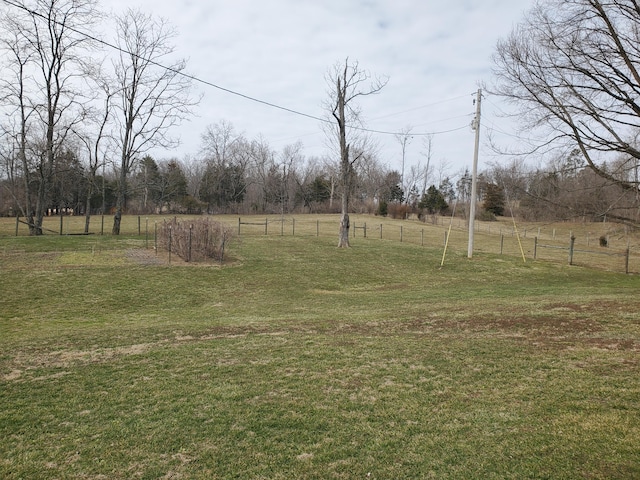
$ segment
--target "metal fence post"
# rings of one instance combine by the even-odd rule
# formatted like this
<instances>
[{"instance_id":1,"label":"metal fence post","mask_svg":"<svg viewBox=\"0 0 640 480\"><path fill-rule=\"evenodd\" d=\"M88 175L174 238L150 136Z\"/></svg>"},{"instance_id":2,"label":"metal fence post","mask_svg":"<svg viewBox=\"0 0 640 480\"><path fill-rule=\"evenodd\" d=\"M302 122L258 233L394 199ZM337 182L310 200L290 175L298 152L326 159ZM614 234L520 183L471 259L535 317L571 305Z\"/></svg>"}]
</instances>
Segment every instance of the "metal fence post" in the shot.
<instances>
[{"instance_id":1,"label":"metal fence post","mask_svg":"<svg viewBox=\"0 0 640 480\"><path fill-rule=\"evenodd\" d=\"M631 248L627 247L625 257L625 274L629 274L629 265L630 249Z\"/></svg>"}]
</instances>

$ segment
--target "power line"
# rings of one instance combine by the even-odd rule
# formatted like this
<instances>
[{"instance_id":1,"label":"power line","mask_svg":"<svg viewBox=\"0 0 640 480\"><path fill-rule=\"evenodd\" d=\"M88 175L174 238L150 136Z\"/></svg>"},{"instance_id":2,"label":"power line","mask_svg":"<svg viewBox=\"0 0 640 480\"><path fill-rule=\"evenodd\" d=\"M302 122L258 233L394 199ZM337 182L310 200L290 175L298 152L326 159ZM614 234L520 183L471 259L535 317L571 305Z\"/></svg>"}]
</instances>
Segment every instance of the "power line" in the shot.
<instances>
[{"instance_id":1,"label":"power line","mask_svg":"<svg viewBox=\"0 0 640 480\"><path fill-rule=\"evenodd\" d=\"M77 34L122 53L133 56L149 64L209 87L214 88L229 94L257 103L293 114L315 120L324 123L334 125L333 121L274 103L267 101L233 90L165 65L149 58L145 58L119 46L65 24L65 28ZM1 0L5 3L9 5L25 11L31 15L49 21L44 15L23 5L14 2L10 0ZM370 133L386 135L401 135L401 132L378 130L355 126L350 126L349 129ZM412 136L429 136L450 133L466 129L467 125L452 129L440 131L411 133ZM397 114L400 114L438 104L462 98L462 96L451 99L435 102L432 104L413 108ZM53 19L54 23L59 24L61 23ZM392 113L390 116L397 115Z\"/></svg>"}]
</instances>

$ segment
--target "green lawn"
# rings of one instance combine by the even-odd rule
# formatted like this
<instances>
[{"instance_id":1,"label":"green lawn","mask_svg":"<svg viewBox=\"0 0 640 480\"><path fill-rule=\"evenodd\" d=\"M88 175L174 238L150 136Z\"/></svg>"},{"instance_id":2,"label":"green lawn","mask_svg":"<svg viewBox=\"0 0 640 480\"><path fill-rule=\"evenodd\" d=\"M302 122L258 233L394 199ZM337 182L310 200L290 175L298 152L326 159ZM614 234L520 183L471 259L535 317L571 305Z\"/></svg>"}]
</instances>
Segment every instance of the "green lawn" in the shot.
<instances>
[{"instance_id":1,"label":"green lawn","mask_svg":"<svg viewBox=\"0 0 640 480\"><path fill-rule=\"evenodd\" d=\"M237 479L559 478L620 479L640 478L640 277L480 252L470 261L460 249L451 252L441 269L442 247L359 236L350 250L335 249L337 237L257 235L245 235L231 247L228 265L189 266L175 260L169 267L141 237L0 237L0 479L128 479L132 478Z\"/></svg>"}]
</instances>

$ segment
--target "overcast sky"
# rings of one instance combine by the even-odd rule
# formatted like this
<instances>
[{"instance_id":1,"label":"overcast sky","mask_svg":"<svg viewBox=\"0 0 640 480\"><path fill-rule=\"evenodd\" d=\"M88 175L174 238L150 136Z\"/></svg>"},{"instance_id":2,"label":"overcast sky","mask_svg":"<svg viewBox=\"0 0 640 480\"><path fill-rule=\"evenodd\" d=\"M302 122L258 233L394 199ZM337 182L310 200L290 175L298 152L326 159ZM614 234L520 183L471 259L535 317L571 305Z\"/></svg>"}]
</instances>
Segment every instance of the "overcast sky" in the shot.
<instances>
[{"instance_id":1,"label":"overcast sky","mask_svg":"<svg viewBox=\"0 0 640 480\"><path fill-rule=\"evenodd\" d=\"M378 95L364 98L361 105L365 126L375 130L395 132L411 126L415 135L407 148L406 165L424 162L422 134L434 132L432 162L446 164L452 174L472 164L475 133L469 128L475 109L473 102L480 83L491 81L491 56L497 41L506 36L533 4L533 0L186 0L111 0L102 4L114 13L132 7L169 19L179 32L175 40L177 56L188 58L188 73L206 81L231 90L316 117L326 117L323 104L328 98L327 72L332 66L348 57L373 75L389 77L388 84ZM250 140L262 135L276 152L298 141L303 143L305 156L323 156L331 154L324 134L318 121L263 105L202 84L195 86L205 96L197 109L197 117L178 130L183 145L172 154L180 159L187 154L196 155L200 147L200 136L206 126L226 120ZM498 98L487 97L483 101L480 167L496 159L484 141L491 129L514 132L507 121L497 116ZM401 148L394 135L373 135L380 146L380 159L391 168L401 169Z\"/></svg>"}]
</instances>

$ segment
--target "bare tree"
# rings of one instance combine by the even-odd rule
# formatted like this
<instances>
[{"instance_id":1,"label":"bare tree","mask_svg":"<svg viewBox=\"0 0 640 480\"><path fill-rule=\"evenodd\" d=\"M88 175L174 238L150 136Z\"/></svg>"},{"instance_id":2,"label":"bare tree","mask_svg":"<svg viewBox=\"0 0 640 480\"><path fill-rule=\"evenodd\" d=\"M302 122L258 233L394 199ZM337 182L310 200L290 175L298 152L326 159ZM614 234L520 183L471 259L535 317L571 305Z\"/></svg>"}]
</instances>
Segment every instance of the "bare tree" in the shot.
<instances>
[{"instance_id":1,"label":"bare tree","mask_svg":"<svg viewBox=\"0 0 640 480\"><path fill-rule=\"evenodd\" d=\"M93 76L94 85L99 93L95 96L101 95L103 104L101 108L90 109L85 124L80 128L73 128L74 132L84 147L87 155L87 187L85 201L85 220L84 233L89 234L91 214L91 199L98 186L96 182L97 172L100 167L105 165L106 159L106 153L103 147L107 137L107 129L112 113L112 101L114 94L108 80L97 70Z\"/></svg>"},{"instance_id":2,"label":"bare tree","mask_svg":"<svg viewBox=\"0 0 640 480\"><path fill-rule=\"evenodd\" d=\"M624 189L637 193L639 185L634 176L627 174L636 170L640 161L640 146L637 140L640 123L640 4L634 0L546 0L538 4L513 31L507 39L499 42L494 57L496 81L493 91L514 103L525 128L541 128L547 131L550 144L566 147L567 153L578 149L590 168L598 175ZM616 170L610 168L615 159Z\"/></svg>"},{"instance_id":3,"label":"bare tree","mask_svg":"<svg viewBox=\"0 0 640 480\"><path fill-rule=\"evenodd\" d=\"M280 168L282 168L280 201L281 207L281 214L283 215L292 211L294 205L298 171L302 166L304 162L304 157L302 153L303 147L301 141L294 144L285 146L280 155Z\"/></svg>"},{"instance_id":4,"label":"bare tree","mask_svg":"<svg viewBox=\"0 0 640 480\"><path fill-rule=\"evenodd\" d=\"M139 11L130 9L116 19L119 54L114 66L118 91L117 115L120 156L118 191L112 232L115 236L120 233L121 218L126 205L128 176L139 156L155 147L174 148L179 141L169 135L169 130L187 117L196 103L190 96L191 79L183 74L187 64L183 59L168 65L161 64L173 53L173 47L170 42L175 35L174 31L165 20L155 18Z\"/></svg>"},{"instance_id":5,"label":"bare tree","mask_svg":"<svg viewBox=\"0 0 640 480\"><path fill-rule=\"evenodd\" d=\"M0 20L0 26L4 32L1 39L1 47L5 54L3 58L3 70L11 73L2 82L0 86L2 104L9 107L7 118L11 120L3 129L12 140L6 155L7 174L11 187L10 192L14 201L27 221L31 233L35 233L33 216L34 212L32 193L31 169L27 158L27 139L28 121L33 111L29 101L26 82L27 70L33 52L28 48L28 44L23 34L23 26L18 17L5 12ZM22 195L18 192L20 183L22 183Z\"/></svg>"},{"instance_id":6,"label":"bare tree","mask_svg":"<svg viewBox=\"0 0 640 480\"><path fill-rule=\"evenodd\" d=\"M251 160L249 165L247 183L249 204L252 205L252 209L260 211L265 211L267 207L269 173L275 163L275 154L264 137L260 137L256 140L253 140L250 145Z\"/></svg>"},{"instance_id":7,"label":"bare tree","mask_svg":"<svg viewBox=\"0 0 640 480\"><path fill-rule=\"evenodd\" d=\"M400 130L400 132L395 135L396 142L397 140L400 145L402 154L401 161L402 168L401 169L401 187L405 196L405 198L408 202L408 190L406 182L405 173L406 152L407 146L410 142L413 137L411 134L412 130L412 126L407 126Z\"/></svg>"},{"instance_id":8,"label":"bare tree","mask_svg":"<svg viewBox=\"0 0 640 480\"><path fill-rule=\"evenodd\" d=\"M331 89L328 108L336 123L334 132L338 140L340 156L340 186L342 191L341 212L338 247L342 248L349 247L349 230L350 226L349 215L350 196L353 185L353 166L364 152L361 148L357 154L351 151L351 138L347 139L348 134L352 133L352 127L360 121L359 110L355 103L356 98L378 93L387 83L386 79L382 80L378 78L371 79L370 74L360 68L357 62L349 63L348 57L343 64L339 63L335 65L328 75L327 80Z\"/></svg>"},{"instance_id":9,"label":"bare tree","mask_svg":"<svg viewBox=\"0 0 640 480\"><path fill-rule=\"evenodd\" d=\"M250 164L253 159L251 145L242 134L238 134L231 123L224 121L213 125L209 125L201 136L202 145L200 150L206 165L200 189L200 200L205 201L209 209L214 205L220 208L227 209L231 207L239 208L245 195L247 186L245 175Z\"/></svg>"},{"instance_id":10,"label":"bare tree","mask_svg":"<svg viewBox=\"0 0 640 480\"><path fill-rule=\"evenodd\" d=\"M5 42L12 54L14 72L18 81L12 91L18 115L18 127L16 135L25 178L25 201L23 209L32 235L42 234L42 221L52 185L57 155L62 155L71 128L82 120L84 113L84 103L78 78L83 74L87 58L81 54L92 45L89 37L79 34L79 28L86 28L95 23L98 17L94 2L90 0L36 0L30 4L12 4L13 10L4 22L11 40ZM28 157L29 142L33 149L30 163ZM27 130L27 121L32 114L33 120ZM27 133L33 138L28 142Z\"/></svg>"},{"instance_id":11,"label":"bare tree","mask_svg":"<svg viewBox=\"0 0 640 480\"><path fill-rule=\"evenodd\" d=\"M422 189L420 193L421 198L426 192L430 171L431 162L433 155L433 135L429 134L423 138L423 146L424 150L422 154L426 159L426 164L423 177Z\"/></svg>"}]
</instances>

